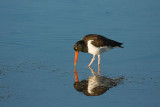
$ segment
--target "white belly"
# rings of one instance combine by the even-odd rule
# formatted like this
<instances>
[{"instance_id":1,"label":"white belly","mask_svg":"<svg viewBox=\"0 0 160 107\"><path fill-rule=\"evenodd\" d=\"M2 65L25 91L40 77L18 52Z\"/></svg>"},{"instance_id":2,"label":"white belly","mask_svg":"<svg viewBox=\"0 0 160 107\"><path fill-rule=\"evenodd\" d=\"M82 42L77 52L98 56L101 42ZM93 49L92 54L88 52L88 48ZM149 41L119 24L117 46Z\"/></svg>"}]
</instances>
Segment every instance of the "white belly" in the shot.
<instances>
[{"instance_id":1,"label":"white belly","mask_svg":"<svg viewBox=\"0 0 160 107\"><path fill-rule=\"evenodd\" d=\"M93 89L99 86L102 86L107 88L108 86L109 88L110 83L109 85L109 80L104 77L100 76L98 76L92 75L94 76L90 76L88 79L88 93L93 94L93 92L94 94Z\"/></svg>"},{"instance_id":2,"label":"white belly","mask_svg":"<svg viewBox=\"0 0 160 107\"><path fill-rule=\"evenodd\" d=\"M101 47L97 47L90 43L94 40L89 40L88 43L88 53L95 55L100 55L100 54L109 50L113 48L106 46Z\"/></svg>"}]
</instances>

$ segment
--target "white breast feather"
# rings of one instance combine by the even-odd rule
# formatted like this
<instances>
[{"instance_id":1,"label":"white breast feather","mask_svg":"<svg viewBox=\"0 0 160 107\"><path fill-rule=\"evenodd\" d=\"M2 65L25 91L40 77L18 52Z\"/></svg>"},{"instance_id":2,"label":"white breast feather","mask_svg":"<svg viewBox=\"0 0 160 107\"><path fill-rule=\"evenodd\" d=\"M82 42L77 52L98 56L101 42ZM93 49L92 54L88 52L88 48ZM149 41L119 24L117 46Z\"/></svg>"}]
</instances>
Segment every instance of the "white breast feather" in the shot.
<instances>
[{"instance_id":1,"label":"white breast feather","mask_svg":"<svg viewBox=\"0 0 160 107\"><path fill-rule=\"evenodd\" d=\"M99 84L97 80L96 76L91 76L93 77L89 77L88 82L88 93L92 94L93 93L93 89L98 86L99 86Z\"/></svg>"},{"instance_id":2,"label":"white breast feather","mask_svg":"<svg viewBox=\"0 0 160 107\"><path fill-rule=\"evenodd\" d=\"M106 79L103 77L92 75L94 76L90 76L88 79L88 93L93 94L93 92L94 94L93 89L99 86L108 87L109 86L108 81L108 79Z\"/></svg>"},{"instance_id":3,"label":"white breast feather","mask_svg":"<svg viewBox=\"0 0 160 107\"><path fill-rule=\"evenodd\" d=\"M100 54L113 48L106 46L101 47L97 47L90 43L95 40L89 40L88 43L88 53L95 55L99 55Z\"/></svg>"}]
</instances>

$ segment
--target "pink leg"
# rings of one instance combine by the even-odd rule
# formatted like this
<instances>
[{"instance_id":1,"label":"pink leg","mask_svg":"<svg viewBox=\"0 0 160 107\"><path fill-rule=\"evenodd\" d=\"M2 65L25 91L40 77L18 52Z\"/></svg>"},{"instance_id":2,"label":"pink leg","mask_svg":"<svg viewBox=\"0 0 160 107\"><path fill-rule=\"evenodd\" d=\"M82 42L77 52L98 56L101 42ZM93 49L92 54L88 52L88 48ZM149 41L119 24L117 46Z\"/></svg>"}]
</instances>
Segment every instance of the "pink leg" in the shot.
<instances>
[{"instance_id":1,"label":"pink leg","mask_svg":"<svg viewBox=\"0 0 160 107\"><path fill-rule=\"evenodd\" d=\"M89 66L90 70L91 70L93 75L95 75L95 73L93 69Z\"/></svg>"},{"instance_id":2,"label":"pink leg","mask_svg":"<svg viewBox=\"0 0 160 107\"><path fill-rule=\"evenodd\" d=\"M100 65L100 55L98 55L98 65Z\"/></svg>"},{"instance_id":3,"label":"pink leg","mask_svg":"<svg viewBox=\"0 0 160 107\"><path fill-rule=\"evenodd\" d=\"M100 70L100 64L98 64L98 71L97 76L100 76L101 71Z\"/></svg>"},{"instance_id":4,"label":"pink leg","mask_svg":"<svg viewBox=\"0 0 160 107\"><path fill-rule=\"evenodd\" d=\"M87 66L92 66L90 65L94 62L95 58L95 55L93 55L93 57L89 65Z\"/></svg>"}]
</instances>

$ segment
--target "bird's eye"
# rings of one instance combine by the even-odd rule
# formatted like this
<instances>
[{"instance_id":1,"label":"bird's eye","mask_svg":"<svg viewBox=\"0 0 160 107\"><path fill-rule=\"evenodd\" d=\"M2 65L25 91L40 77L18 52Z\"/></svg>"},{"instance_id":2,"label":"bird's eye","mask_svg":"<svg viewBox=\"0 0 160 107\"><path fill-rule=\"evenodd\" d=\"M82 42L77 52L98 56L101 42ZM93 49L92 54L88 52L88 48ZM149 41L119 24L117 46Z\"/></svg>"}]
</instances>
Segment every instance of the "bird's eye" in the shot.
<instances>
[{"instance_id":1,"label":"bird's eye","mask_svg":"<svg viewBox=\"0 0 160 107\"><path fill-rule=\"evenodd\" d=\"M77 47L75 47L75 50L77 50Z\"/></svg>"}]
</instances>

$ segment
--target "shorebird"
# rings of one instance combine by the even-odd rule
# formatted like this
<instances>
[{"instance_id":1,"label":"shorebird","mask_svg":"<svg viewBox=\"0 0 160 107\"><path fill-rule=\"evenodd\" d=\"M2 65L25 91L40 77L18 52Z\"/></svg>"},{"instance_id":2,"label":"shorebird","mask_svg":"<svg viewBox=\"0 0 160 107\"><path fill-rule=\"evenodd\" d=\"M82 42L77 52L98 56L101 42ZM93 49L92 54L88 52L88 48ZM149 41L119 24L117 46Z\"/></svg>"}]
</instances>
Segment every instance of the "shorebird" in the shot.
<instances>
[{"instance_id":1,"label":"shorebird","mask_svg":"<svg viewBox=\"0 0 160 107\"><path fill-rule=\"evenodd\" d=\"M75 80L74 85L73 85L75 89L79 92L81 92L87 96L98 96L103 94L109 90L109 89L114 87L118 85L120 83L121 83L124 78L123 77L115 78L116 79L105 77L107 76L100 76L100 66L98 66L98 72L96 75L94 71L91 67L89 67L92 72L92 75L87 78L88 79L84 79L80 81L79 82L78 75L76 67L74 68L75 74Z\"/></svg>"},{"instance_id":2,"label":"shorebird","mask_svg":"<svg viewBox=\"0 0 160 107\"><path fill-rule=\"evenodd\" d=\"M79 41L74 44L75 55L75 59L74 63L75 67L77 62L78 57L78 53L81 52L83 52L93 54L93 58L92 59L88 66L92 66L90 65L94 62L96 54L98 57L98 65L100 65L100 54L114 48L124 48L120 45L124 44L107 38L103 36L96 34L89 34L87 35L82 38L83 39Z\"/></svg>"}]
</instances>

